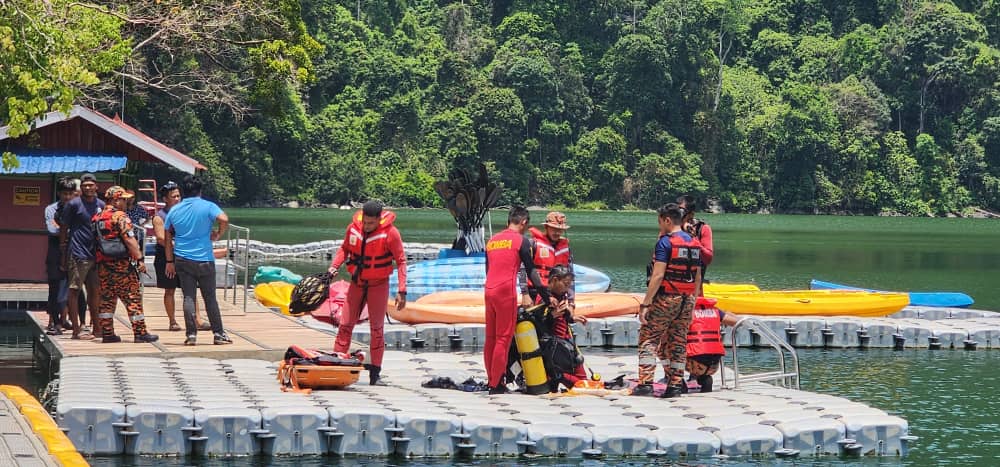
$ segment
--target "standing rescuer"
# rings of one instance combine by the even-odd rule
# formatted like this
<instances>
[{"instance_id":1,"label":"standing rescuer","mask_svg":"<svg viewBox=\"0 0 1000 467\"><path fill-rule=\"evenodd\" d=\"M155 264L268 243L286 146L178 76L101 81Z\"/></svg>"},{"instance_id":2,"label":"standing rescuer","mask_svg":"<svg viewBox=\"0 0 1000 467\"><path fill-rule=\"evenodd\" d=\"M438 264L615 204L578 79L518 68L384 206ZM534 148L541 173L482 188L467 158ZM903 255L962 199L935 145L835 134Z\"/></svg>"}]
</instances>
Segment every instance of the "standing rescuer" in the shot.
<instances>
[{"instance_id":1,"label":"standing rescuer","mask_svg":"<svg viewBox=\"0 0 1000 467\"><path fill-rule=\"evenodd\" d=\"M566 231L571 227L566 223L566 216L560 212L555 211L548 213L543 224L545 231L543 232L532 226L529 231L535 244L535 249L533 257L533 263L539 275L543 287L548 287L551 270L557 265L567 266L571 272L573 268L573 259L568 240L565 236ZM567 304L571 312L575 309L575 294L572 286L568 292ZM529 291L532 299L536 299L538 294L534 287L530 287Z\"/></svg>"},{"instance_id":2,"label":"standing rescuer","mask_svg":"<svg viewBox=\"0 0 1000 467\"><path fill-rule=\"evenodd\" d=\"M147 272L133 225L126 212L127 200L133 196L120 186L112 186L104 193L108 204L104 210L93 218L93 227L98 247L97 252L98 275L100 282L100 305L98 317L98 325L102 332L102 342L107 343L121 342L121 338L114 333L114 315L118 300L122 301L128 313L136 343L149 343L158 341L158 336L147 333L143 311L141 285L139 274Z\"/></svg>"},{"instance_id":3,"label":"standing rescuer","mask_svg":"<svg viewBox=\"0 0 1000 467\"><path fill-rule=\"evenodd\" d=\"M530 239L526 238L524 234L530 218L528 211L522 206L515 206L509 211L507 228L493 236L486 244L486 278L484 290L486 330L484 349L484 360L491 395L507 392L503 378L506 372L509 353L517 319L518 293L518 274L522 264L526 274L542 298L543 303L551 303L549 291L544 287L534 266ZM527 298L523 304L530 305L531 299Z\"/></svg>"},{"instance_id":4,"label":"standing rescuer","mask_svg":"<svg viewBox=\"0 0 1000 467\"><path fill-rule=\"evenodd\" d=\"M80 176L81 196L75 198L66 203L60 217L60 246L68 280L68 301L69 313L73 328L72 339L92 339L93 335L81 333L78 299L82 289L86 290L88 304L91 314L91 326L96 326L97 311L100 302L99 281L97 274L95 260L95 237L92 231L92 219L105 208L105 203L97 197L97 179L92 173L85 173Z\"/></svg>"},{"instance_id":5,"label":"standing rescuer","mask_svg":"<svg viewBox=\"0 0 1000 467\"><path fill-rule=\"evenodd\" d=\"M638 359L639 363L639 386L634 390L634 395L651 395L657 361L670 361L666 378L668 386L662 397L676 397L683 392L683 374L686 364L686 339L696 298L699 294L701 275L700 243L681 229L684 212L677 204L669 203L658 209L659 236L649 268L649 280L646 294L640 306L639 317L640 322Z\"/></svg>"},{"instance_id":6,"label":"standing rescuer","mask_svg":"<svg viewBox=\"0 0 1000 467\"><path fill-rule=\"evenodd\" d=\"M395 304L398 311L406 307L406 257L400 233L393 223L396 217L395 213L384 209L381 202L373 200L365 203L346 230L345 237L328 270L332 275L336 275L341 265L346 264L351 278L346 301L346 313L342 314L334 346L334 352L345 352L349 350L353 329L367 303L371 333L370 347L371 363L367 365L371 385L379 384L384 348L384 324L389 292L389 279L395 262L398 273L398 291Z\"/></svg>"}]
</instances>

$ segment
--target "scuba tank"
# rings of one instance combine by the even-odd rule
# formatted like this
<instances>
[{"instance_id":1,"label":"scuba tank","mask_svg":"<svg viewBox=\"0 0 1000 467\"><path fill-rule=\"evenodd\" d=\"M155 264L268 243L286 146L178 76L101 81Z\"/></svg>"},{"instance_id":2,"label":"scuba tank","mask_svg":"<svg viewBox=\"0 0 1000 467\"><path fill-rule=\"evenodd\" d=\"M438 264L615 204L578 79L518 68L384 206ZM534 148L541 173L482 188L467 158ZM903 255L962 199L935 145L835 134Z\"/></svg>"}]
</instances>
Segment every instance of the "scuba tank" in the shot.
<instances>
[{"instance_id":1,"label":"scuba tank","mask_svg":"<svg viewBox=\"0 0 1000 467\"><path fill-rule=\"evenodd\" d=\"M537 395L550 392L550 382L544 364L537 331L531 313L544 305L534 307L529 311L519 306L517 321L515 329L515 342L523 370L525 382L525 393Z\"/></svg>"}]
</instances>

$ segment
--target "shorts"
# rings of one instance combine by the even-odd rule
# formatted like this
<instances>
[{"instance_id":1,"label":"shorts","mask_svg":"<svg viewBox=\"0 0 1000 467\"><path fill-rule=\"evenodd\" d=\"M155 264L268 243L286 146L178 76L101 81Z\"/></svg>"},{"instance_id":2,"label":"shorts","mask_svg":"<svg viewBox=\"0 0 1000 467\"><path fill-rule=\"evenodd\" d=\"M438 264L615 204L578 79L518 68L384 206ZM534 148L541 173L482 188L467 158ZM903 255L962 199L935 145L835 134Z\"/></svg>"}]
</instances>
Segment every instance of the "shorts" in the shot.
<instances>
[{"instance_id":1,"label":"shorts","mask_svg":"<svg viewBox=\"0 0 1000 467\"><path fill-rule=\"evenodd\" d=\"M161 246L157 244L155 251L154 264L154 268L156 276L156 287L162 289L176 289L180 288L179 276L175 274L174 278L168 278L165 271L166 265L165 249Z\"/></svg>"},{"instance_id":2,"label":"shorts","mask_svg":"<svg viewBox=\"0 0 1000 467\"><path fill-rule=\"evenodd\" d=\"M95 290L99 288L99 279L97 273L96 261L93 259L82 259L71 257L68 262L67 269L68 289L73 290L90 289Z\"/></svg>"}]
</instances>

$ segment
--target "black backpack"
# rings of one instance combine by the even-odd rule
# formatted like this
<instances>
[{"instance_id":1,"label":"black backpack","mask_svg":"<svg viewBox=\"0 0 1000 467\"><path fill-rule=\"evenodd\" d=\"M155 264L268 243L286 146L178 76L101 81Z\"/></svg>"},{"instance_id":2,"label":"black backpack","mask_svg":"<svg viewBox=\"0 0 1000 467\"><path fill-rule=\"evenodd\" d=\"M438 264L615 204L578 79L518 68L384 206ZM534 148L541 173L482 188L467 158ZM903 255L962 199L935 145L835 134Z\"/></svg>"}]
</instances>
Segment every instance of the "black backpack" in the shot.
<instances>
[{"instance_id":1,"label":"black backpack","mask_svg":"<svg viewBox=\"0 0 1000 467\"><path fill-rule=\"evenodd\" d=\"M291 295L291 300L289 304L289 313L292 315L299 315L310 312L318 308L322 303L328 299L329 293L329 287L333 277L327 272L323 273L315 274L304 277L293 289Z\"/></svg>"}]
</instances>

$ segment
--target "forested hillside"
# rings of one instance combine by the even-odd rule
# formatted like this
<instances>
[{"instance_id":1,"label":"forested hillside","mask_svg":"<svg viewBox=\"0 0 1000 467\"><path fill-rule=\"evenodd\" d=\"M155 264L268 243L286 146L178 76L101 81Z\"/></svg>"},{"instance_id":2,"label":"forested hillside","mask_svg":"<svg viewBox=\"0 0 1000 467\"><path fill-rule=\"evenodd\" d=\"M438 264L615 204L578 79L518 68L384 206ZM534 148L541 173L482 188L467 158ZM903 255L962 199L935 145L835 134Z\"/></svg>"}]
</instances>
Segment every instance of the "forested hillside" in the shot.
<instances>
[{"instance_id":1,"label":"forested hillside","mask_svg":"<svg viewBox=\"0 0 1000 467\"><path fill-rule=\"evenodd\" d=\"M214 70L215 81L174 88L104 70L96 73L105 84L123 86L127 121L208 164L215 195L232 204L266 204L291 200L334 204L376 196L394 205L439 205L432 183L454 166L470 168L482 160L506 188L504 201L591 207L653 207L685 191L716 199L728 211L941 214L961 212L972 206L1000 210L1000 1L832 0L461 0L358 0L244 1L236 9L260 5L263 22L237 17L219 27L232 39L203 46L198 35L163 42L157 28L168 28L170 15L211 20L203 10L232 2L149 1L100 3L128 12L118 25L126 47L123 69L139 63L147 73L165 63L183 76ZM135 23L137 7L165 16L162 24ZM114 99L94 99L92 104L110 113L119 111Z\"/></svg>"}]
</instances>

